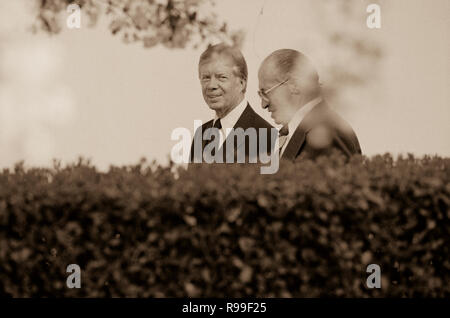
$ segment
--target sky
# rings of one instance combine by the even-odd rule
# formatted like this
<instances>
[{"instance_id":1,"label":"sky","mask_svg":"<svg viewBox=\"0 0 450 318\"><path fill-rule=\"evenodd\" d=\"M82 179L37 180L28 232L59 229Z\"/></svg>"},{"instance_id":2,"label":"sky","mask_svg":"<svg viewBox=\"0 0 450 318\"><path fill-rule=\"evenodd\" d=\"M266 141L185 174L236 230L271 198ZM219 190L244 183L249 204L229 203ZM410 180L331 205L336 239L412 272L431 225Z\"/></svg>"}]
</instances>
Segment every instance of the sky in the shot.
<instances>
[{"instance_id":1,"label":"sky","mask_svg":"<svg viewBox=\"0 0 450 318\"><path fill-rule=\"evenodd\" d=\"M112 36L102 20L93 29L83 25L80 29L66 29L57 35L33 34L26 29L34 20L23 0L0 0L0 167L8 167L23 159L26 165L51 165L52 159L58 159L65 163L76 161L79 156L87 158L102 170L112 165L136 164L142 157L166 164L175 141L170 140L171 132L179 126L194 130L194 120L208 121L214 116L203 100L197 70L198 59L203 49L169 50L159 46L146 50L139 44L125 44L117 37ZM450 0L427 0L362 1L352 10L359 10L364 18L367 5L371 2L381 4L381 29L368 29L365 20L347 21L338 18L331 5L321 18L313 10L313 0L246 0L218 0L214 9L233 29L244 29L246 36L242 51L248 63L249 74L247 99L256 111L270 122L270 115L261 108L257 90L257 70L263 58L278 48L294 48L307 54L316 65L324 85L328 84L327 66L332 60L352 67L352 61L341 57L338 52L326 46L317 29L324 26L356 33L383 47L383 61L369 68L369 77L365 86L349 87L343 94L345 103L330 103L353 127L358 137L364 154L370 156L381 153L450 156L450 36Z\"/></svg>"}]
</instances>

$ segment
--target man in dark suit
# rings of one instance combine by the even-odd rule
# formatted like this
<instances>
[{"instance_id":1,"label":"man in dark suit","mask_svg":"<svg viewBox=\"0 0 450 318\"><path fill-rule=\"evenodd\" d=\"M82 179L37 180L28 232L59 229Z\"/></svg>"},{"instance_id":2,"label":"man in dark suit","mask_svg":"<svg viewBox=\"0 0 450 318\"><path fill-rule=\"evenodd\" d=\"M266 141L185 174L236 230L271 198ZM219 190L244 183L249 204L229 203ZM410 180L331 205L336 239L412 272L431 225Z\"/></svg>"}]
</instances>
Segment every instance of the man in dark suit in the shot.
<instances>
[{"instance_id":1,"label":"man in dark suit","mask_svg":"<svg viewBox=\"0 0 450 318\"><path fill-rule=\"evenodd\" d=\"M307 57L303 54L297 51L289 49L282 49L274 52L267 57L261 65L258 74L260 90L258 92L262 101L262 107L268 110L276 123L281 125L279 141L279 151L281 158L295 161L307 158L314 159L321 155L329 155L337 152L349 157L355 154L362 154L359 142L352 128L346 121L330 108L322 97L318 74Z\"/></svg>"},{"instance_id":2,"label":"man in dark suit","mask_svg":"<svg viewBox=\"0 0 450 318\"><path fill-rule=\"evenodd\" d=\"M254 111L245 98L248 71L244 57L238 49L221 43L210 47L201 55L199 63L199 76L202 88L203 97L209 108L215 111L215 118L207 122L196 130L191 147L190 163L197 163L205 162L226 163L246 162L253 163L259 162L260 153L270 154L271 145L275 142L276 134L273 136L274 142L271 142L271 132L272 126Z\"/></svg>"}]
</instances>

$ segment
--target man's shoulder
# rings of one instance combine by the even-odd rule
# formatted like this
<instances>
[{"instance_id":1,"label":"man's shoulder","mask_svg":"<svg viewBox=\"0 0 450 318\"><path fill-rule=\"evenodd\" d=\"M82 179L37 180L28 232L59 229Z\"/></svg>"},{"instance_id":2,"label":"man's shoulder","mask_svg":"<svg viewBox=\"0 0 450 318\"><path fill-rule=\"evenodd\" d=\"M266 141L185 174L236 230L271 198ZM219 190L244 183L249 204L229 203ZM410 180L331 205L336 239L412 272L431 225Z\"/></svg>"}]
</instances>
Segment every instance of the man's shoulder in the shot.
<instances>
[{"instance_id":1,"label":"man's shoulder","mask_svg":"<svg viewBox=\"0 0 450 318\"><path fill-rule=\"evenodd\" d=\"M339 114L334 110L325 102L318 105L311 113L308 127L308 131L322 131L325 129L339 133L347 134L353 132L353 130L349 123Z\"/></svg>"},{"instance_id":2,"label":"man's shoulder","mask_svg":"<svg viewBox=\"0 0 450 318\"><path fill-rule=\"evenodd\" d=\"M246 108L241 117L238 121L236 127L249 128L249 127L260 128L264 128L269 129L274 127L269 123L254 110L252 106L248 103Z\"/></svg>"},{"instance_id":3,"label":"man's shoulder","mask_svg":"<svg viewBox=\"0 0 450 318\"><path fill-rule=\"evenodd\" d=\"M349 147L360 153L360 148L358 139L352 127L344 118L325 103L319 107L315 109L310 118L307 129L306 140L307 145L315 145L315 148L327 148L332 144L334 140L340 140L346 144L351 145Z\"/></svg>"},{"instance_id":4,"label":"man's shoulder","mask_svg":"<svg viewBox=\"0 0 450 318\"><path fill-rule=\"evenodd\" d=\"M272 125L259 115L260 114L255 113L256 115L255 120L257 128L265 128L269 129L274 128Z\"/></svg>"},{"instance_id":5,"label":"man's shoulder","mask_svg":"<svg viewBox=\"0 0 450 318\"><path fill-rule=\"evenodd\" d=\"M201 126L197 127L196 132L204 131L204 130L213 126L214 119L212 119L202 124Z\"/></svg>"}]
</instances>

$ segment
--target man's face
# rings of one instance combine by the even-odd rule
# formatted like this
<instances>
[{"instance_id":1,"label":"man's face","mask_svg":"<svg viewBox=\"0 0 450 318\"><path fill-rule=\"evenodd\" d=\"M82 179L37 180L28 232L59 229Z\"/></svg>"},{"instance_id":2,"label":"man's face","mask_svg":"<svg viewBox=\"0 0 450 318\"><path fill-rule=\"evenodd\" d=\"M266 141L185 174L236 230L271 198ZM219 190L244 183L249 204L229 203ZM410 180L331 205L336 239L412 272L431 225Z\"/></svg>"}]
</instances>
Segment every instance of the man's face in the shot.
<instances>
[{"instance_id":1,"label":"man's face","mask_svg":"<svg viewBox=\"0 0 450 318\"><path fill-rule=\"evenodd\" d=\"M295 112L295 102L292 97L289 87L289 82L287 82L270 91L269 93L263 95L261 99L261 105L263 109L267 109L270 113L276 124L285 125L288 123ZM274 68L268 63L264 63L261 67L258 74L259 84L259 88L261 91L265 91L286 80L280 81L276 75Z\"/></svg>"},{"instance_id":2,"label":"man's face","mask_svg":"<svg viewBox=\"0 0 450 318\"><path fill-rule=\"evenodd\" d=\"M245 81L236 75L233 71L234 65L231 59L225 56L215 55L209 60L202 62L199 66L199 75L204 99L210 108L219 114L227 114L232 108L238 104L243 96L243 90L245 85Z\"/></svg>"}]
</instances>

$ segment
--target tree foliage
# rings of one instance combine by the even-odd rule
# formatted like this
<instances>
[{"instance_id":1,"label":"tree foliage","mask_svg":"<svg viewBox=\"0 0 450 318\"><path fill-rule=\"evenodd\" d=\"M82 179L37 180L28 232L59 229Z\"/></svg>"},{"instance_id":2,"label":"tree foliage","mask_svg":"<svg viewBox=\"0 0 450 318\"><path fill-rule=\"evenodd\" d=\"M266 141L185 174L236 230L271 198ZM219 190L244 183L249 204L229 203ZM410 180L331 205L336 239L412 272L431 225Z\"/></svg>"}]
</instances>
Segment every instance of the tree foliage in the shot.
<instances>
[{"instance_id":1,"label":"tree foliage","mask_svg":"<svg viewBox=\"0 0 450 318\"><path fill-rule=\"evenodd\" d=\"M380 69L386 52L386 46L374 30L368 29L366 25L367 12L366 11L367 3L359 0L337 0L333 1L315 1L310 3L310 13L318 21L312 35L307 34L316 41L311 50L314 57L323 61L327 84L326 89L327 95L333 98L333 104L342 106L349 105L356 105L369 95L375 100L380 98L377 94L378 90L370 86L379 84ZM390 9L389 3L384 3L383 7L386 12Z\"/></svg>"},{"instance_id":2,"label":"tree foliage","mask_svg":"<svg viewBox=\"0 0 450 318\"><path fill-rule=\"evenodd\" d=\"M87 18L89 27L95 25L102 15L107 19L111 33L122 37L125 42L142 42L145 48L149 48L161 44L168 48L184 48L191 43L195 47L200 44L216 39L240 46L244 34L240 31L230 32L226 22L220 22L217 16L209 5L213 7L214 3L208 0L37 0L38 8L34 31L40 30L53 34L59 33L66 23L62 18L68 16L67 7L71 4L77 4L81 9L83 20Z\"/></svg>"}]
</instances>

